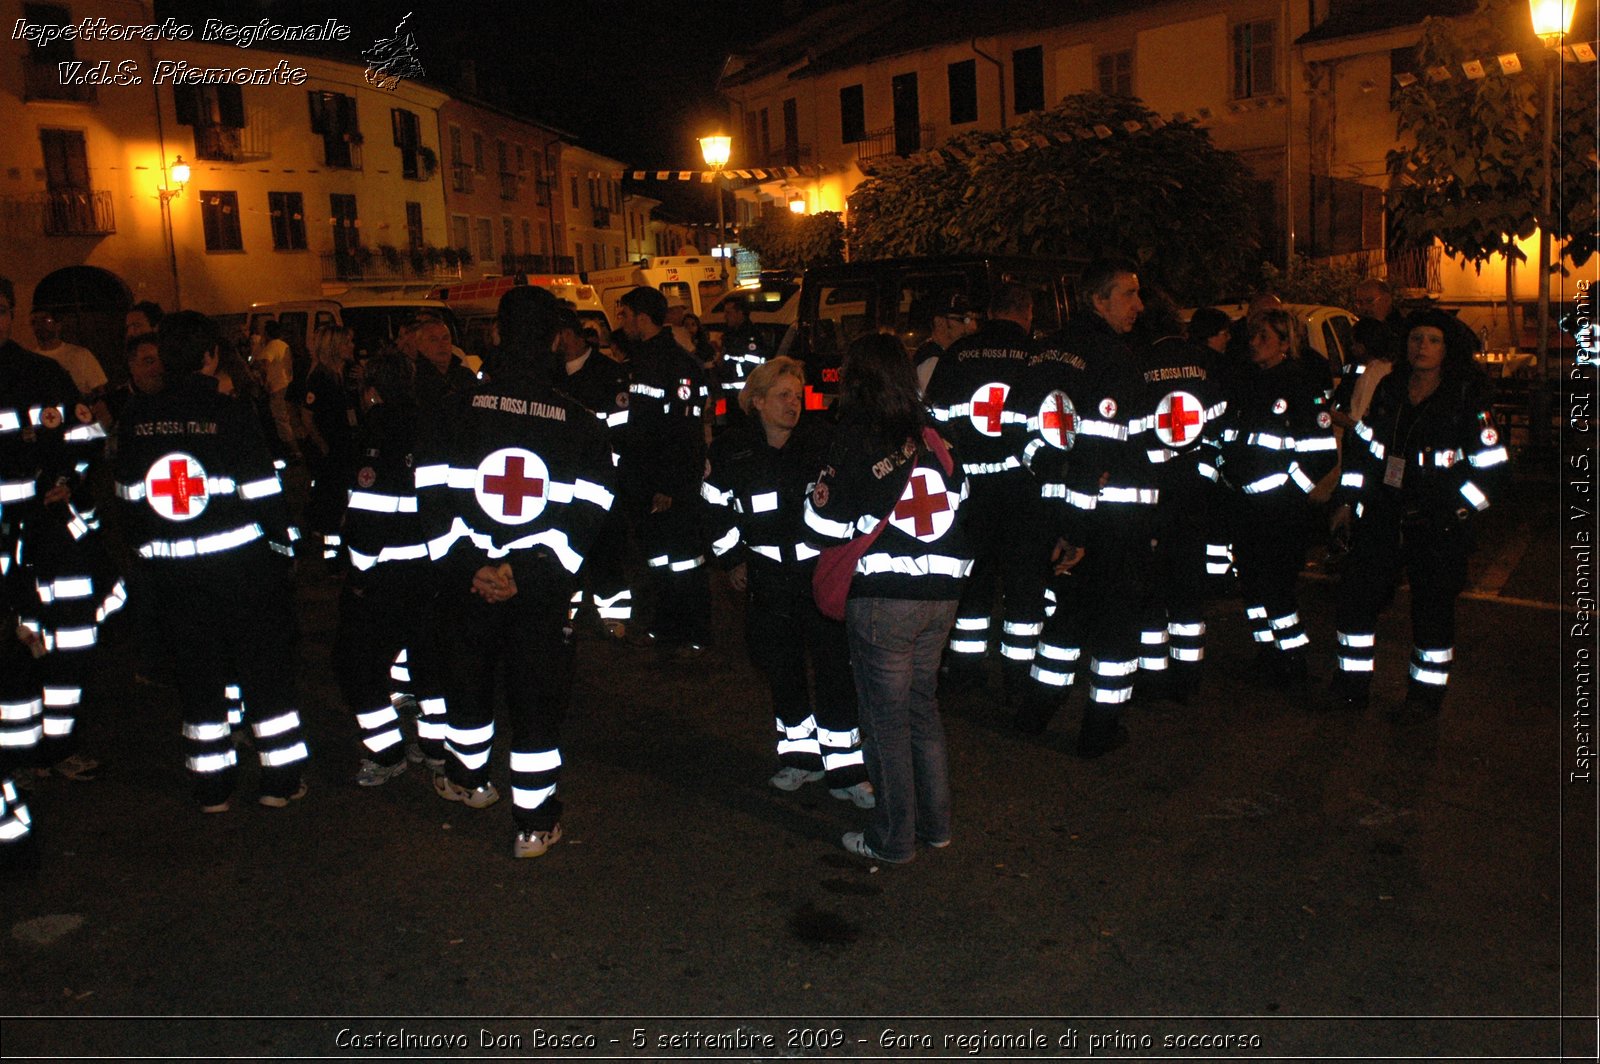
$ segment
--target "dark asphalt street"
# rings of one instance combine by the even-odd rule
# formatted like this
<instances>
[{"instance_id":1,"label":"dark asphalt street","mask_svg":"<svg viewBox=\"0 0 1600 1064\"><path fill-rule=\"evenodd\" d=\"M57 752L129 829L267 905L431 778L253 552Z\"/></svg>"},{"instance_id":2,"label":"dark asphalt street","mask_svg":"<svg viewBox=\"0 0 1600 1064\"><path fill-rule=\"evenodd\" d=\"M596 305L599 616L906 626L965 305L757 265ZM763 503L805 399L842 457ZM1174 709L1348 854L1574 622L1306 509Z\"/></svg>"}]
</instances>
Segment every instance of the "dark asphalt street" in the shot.
<instances>
[{"instance_id":1,"label":"dark asphalt street","mask_svg":"<svg viewBox=\"0 0 1600 1064\"><path fill-rule=\"evenodd\" d=\"M1403 595L1381 627L1375 706L1363 716L1322 710L1320 683L1297 693L1265 689L1247 675L1253 651L1236 601L1213 604L1207 683L1194 705L1135 705L1128 748L1092 763L1071 756L1079 698L1041 740L1018 738L990 696L967 692L945 699L956 807L954 846L881 868L845 854L837 841L862 815L815 785L791 796L769 788L771 714L722 597L717 648L696 665L658 664L653 651L587 641L567 735L564 841L540 861L512 861L509 802L478 812L440 801L417 769L377 790L355 787L356 737L326 672L335 590L315 568L303 573L301 689L313 747L309 797L282 812L239 801L228 815L204 817L189 807L171 693L130 684L125 637L98 690L85 745L108 764L99 782L41 781L32 798L44 861L35 881L3 887L4 1056L217 1057L547 1055L556 1036L596 1041L559 1053L637 1058L860 1056L914 1060L946 1055L1077 1056L1548 1056L1594 1049L1594 792L1562 791L1554 488L1532 481L1493 512L1465 599L1450 702L1436 724L1396 728L1381 711L1403 693L1407 640ZM1319 682L1331 675L1333 583L1314 574L1302 585ZM361 1037L404 1033L433 1042L363 1043Z\"/></svg>"}]
</instances>

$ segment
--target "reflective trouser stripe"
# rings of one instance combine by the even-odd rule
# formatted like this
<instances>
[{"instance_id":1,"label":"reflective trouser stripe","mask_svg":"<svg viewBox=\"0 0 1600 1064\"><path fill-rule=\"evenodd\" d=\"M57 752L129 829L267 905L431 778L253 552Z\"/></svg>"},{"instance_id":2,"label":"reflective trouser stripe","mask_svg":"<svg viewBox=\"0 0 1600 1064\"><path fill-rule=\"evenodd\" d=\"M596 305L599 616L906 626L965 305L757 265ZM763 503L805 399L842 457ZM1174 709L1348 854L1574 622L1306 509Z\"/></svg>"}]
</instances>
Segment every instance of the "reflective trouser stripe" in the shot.
<instances>
[{"instance_id":1,"label":"reflective trouser stripe","mask_svg":"<svg viewBox=\"0 0 1600 1064\"><path fill-rule=\"evenodd\" d=\"M1297 650L1309 644L1309 638L1302 626L1298 612L1271 619L1269 623L1275 640L1279 649L1286 652Z\"/></svg>"},{"instance_id":2,"label":"reflective trouser stripe","mask_svg":"<svg viewBox=\"0 0 1600 1064\"><path fill-rule=\"evenodd\" d=\"M459 764L471 774L485 767L489 759L494 737L495 728L493 721L478 728L464 729L451 726L446 729L446 748Z\"/></svg>"},{"instance_id":3,"label":"reflective trouser stripe","mask_svg":"<svg viewBox=\"0 0 1600 1064\"><path fill-rule=\"evenodd\" d=\"M418 703L419 713L416 725L418 741L445 742L448 737L449 730L446 721L446 702L444 698L433 697L421 699Z\"/></svg>"},{"instance_id":4,"label":"reflective trouser stripe","mask_svg":"<svg viewBox=\"0 0 1600 1064\"><path fill-rule=\"evenodd\" d=\"M393 705L386 705L376 710L357 714L357 722L362 734L362 744L375 754L402 742L403 737L399 727L399 714Z\"/></svg>"},{"instance_id":5,"label":"reflective trouser stripe","mask_svg":"<svg viewBox=\"0 0 1600 1064\"><path fill-rule=\"evenodd\" d=\"M543 805L556 791L562 760L558 748L539 751L512 751L510 755L510 775L513 803L516 808L522 810L534 810Z\"/></svg>"},{"instance_id":6,"label":"reflective trouser stripe","mask_svg":"<svg viewBox=\"0 0 1600 1064\"><path fill-rule=\"evenodd\" d=\"M1336 639L1339 646L1337 661L1339 670L1344 673L1372 673L1375 669L1375 647L1376 639L1374 633L1349 633L1341 630L1337 632Z\"/></svg>"},{"instance_id":7,"label":"reflective trouser stripe","mask_svg":"<svg viewBox=\"0 0 1600 1064\"><path fill-rule=\"evenodd\" d=\"M1146 671L1161 671L1167 668L1167 647L1169 639L1165 626L1143 629L1140 634L1140 641L1143 649L1138 660L1139 668Z\"/></svg>"},{"instance_id":8,"label":"reflective trouser stripe","mask_svg":"<svg viewBox=\"0 0 1600 1064\"><path fill-rule=\"evenodd\" d=\"M397 655L389 670L390 679L398 684L410 684L411 678L408 663L408 651L402 648Z\"/></svg>"},{"instance_id":9,"label":"reflective trouser stripe","mask_svg":"<svg viewBox=\"0 0 1600 1064\"><path fill-rule=\"evenodd\" d=\"M43 717L42 722L42 735L48 739L64 739L72 734L76 722L75 710L81 702L83 688L75 686L45 686L42 690Z\"/></svg>"},{"instance_id":10,"label":"reflective trouser stripe","mask_svg":"<svg viewBox=\"0 0 1600 1064\"><path fill-rule=\"evenodd\" d=\"M27 807L22 801L13 780L9 777L4 777L0 782L0 843L11 843L18 842L29 833L31 825L31 816Z\"/></svg>"},{"instance_id":11,"label":"reflective trouser stripe","mask_svg":"<svg viewBox=\"0 0 1600 1064\"><path fill-rule=\"evenodd\" d=\"M1447 686L1454 648L1432 649L1414 647L1410 669L1410 676L1416 682L1438 687Z\"/></svg>"},{"instance_id":12,"label":"reflective trouser stripe","mask_svg":"<svg viewBox=\"0 0 1600 1064\"><path fill-rule=\"evenodd\" d=\"M1247 620L1252 632L1252 638L1259 643L1272 643L1274 639L1272 628L1268 621L1266 607L1258 606L1249 606L1246 611Z\"/></svg>"},{"instance_id":13,"label":"reflective trouser stripe","mask_svg":"<svg viewBox=\"0 0 1600 1064\"><path fill-rule=\"evenodd\" d=\"M1034 681L1051 686L1063 687L1072 685L1075 679L1075 671L1062 672L1043 667L1037 658L1030 671L1030 676Z\"/></svg>"},{"instance_id":14,"label":"reflective trouser stripe","mask_svg":"<svg viewBox=\"0 0 1600 1064\"><path fill-rule=\"evenodd\" d=\"M832 772L864 763L859 728L839 732L818 726L816 733L819 747L821 751L824 772Z\"/></svg>"},{"instance_id":15,"label":"reflective trouser stripe","mask_svg":"<svg viewBox=\"0 0 1600 1064\"><path fill-rule=\"evenodd\" d=\"M609 597L593 594L593 601L600 619L626 621L632 618L632 601L631 590L625 589Z\"/></svg>"},{"instance_id":16,"label":"reflective trouser stripe","mask_svg":"<svg viewBox=\"0 0 1600 1064\"><path fill-rule=\"evenodd\" d=\"M1090 664L1091 688L1089 697L1092 702L1106 704L1117 704L1126 702L1132 697L1133 679L1139 668L1136 660L1106 661L1091 657Z\"/></svg>"},{"instance_id":17,"label":"reflective trouser stripe","mask_svg":"<svg viewBox=\"0 0 1600 1064\"><path fill-rule=\"evenodd\" d=\"M243 726L245 708L242 699L241 688L235 684L225 685L224 692L224 699L227 704L227 719L229 724L235 727Z\"/></svg>"},{"instance_id":18,"label":"reflective trouser stripe","mask_svg":"<svg viewBox=\"0 0 1600 1064\"><path fill-rule=\"evenodd\" d=\"M1169 640L1169 656L1175 662L1193 663L1203 661L1206 626L1204 621L1197 622L1169 622L1167 629Z\"/></svg>"},{"instance_id":19,"label":"reflective trouser stripe","mask_svg":"<svg viewBox=\"0 0 1600 1064\"><path fill-rule=\"evenodd\" d=\"M966 617L957 616L948 645L951 654L978 656L986 654L988 646L988 634L991 622L988 616Z\"/></svg>"},{"instance_id":20,"label":"reflective trouser stripe","mask_svg":"<svg viewBox=\"0 0 1600 1064\"><path fill-rule=\"evenodd\" d=\"M308 756L308 751L300 736L301 723L298 713L291 709L264 720L252 722L251 729L257 744L259 761L263 768L278 768L303 760Z\"/></svg>"}]
</instances>

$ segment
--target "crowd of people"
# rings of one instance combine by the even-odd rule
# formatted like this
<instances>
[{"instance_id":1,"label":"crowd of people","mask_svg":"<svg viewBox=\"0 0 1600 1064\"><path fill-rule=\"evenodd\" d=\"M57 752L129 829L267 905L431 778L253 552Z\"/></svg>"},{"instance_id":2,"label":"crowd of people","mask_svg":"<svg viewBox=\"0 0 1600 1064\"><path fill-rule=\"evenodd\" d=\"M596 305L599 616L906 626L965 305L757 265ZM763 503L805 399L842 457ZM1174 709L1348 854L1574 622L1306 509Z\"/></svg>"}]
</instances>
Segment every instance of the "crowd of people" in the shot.
<instances>
[{"instance_id":1,"label":"crowd of people","mask_svg":"<svg viewBox=\"0 0 1600 1064\"><path fill-rule=\"evenodd\" d=\"M377 788L413 768L431 772L438 797L479 810L495 804L496 683L504 683L515 857L539 857L561 839L561 729L573 688L577 633L586 626L680 662L703 656L711 634L710 568L720 567L742 600L746 652L771 689L778 791L819 783L868 815L845 849L894 864L953 839L940 688L983 688L997 659L1003 700L1021 733L1044 732L1081 676L1088 690L1076 750L1099 758L1129 741L1123 710L1134 697L1191 701L1205 660L1207 603L1235 576L1265 683L1303 686L1310 643L1295 594L1308 543L1325 523L1349 558L1339 595L1333 704L1365 707L1376 662L1376 622L1403 570L1410 578L1413 639L1408 695L1387 713L1399 723L1430 718L1443 704L1473 527L1507 458L1467 328L1437 310L1400 318L1382 281L1364 282L1355 356L1336 379L1274 296L1258 297L1240 322L1204 307L1185 324L1128 260L1105 257L1084 269L1077 310L1056 335L1035 336L1033 291L1002 281L980 315L960 292L940 300L914 355L890 332L866 333L848 346L832 410L802 415L806 365L770 352L735 299L718 350L696 323L676 322L661 291L641 286L622 297L612 352L545 288L516 286L501 299L492 352L470 370L441 320L422 317L358 367L347 328L319 328L304 373L273 332L246 363L205 315L141 304L128 314L126 383L89 379L47 315L33 315L39 354L12 338L15 293L0 281L0 604L15 638L0 655L0 853L23 854L32 832L22 784L48 774L91 780L97 764L76 747L76 720L106 622L129 604L141 670L161 676L163 648L185 647L186 668L172 671L196 808L225 814L235 799L243 747L258 760L257 802L278 809L304 797L308 748L292 673L294 557L317 553L342 582L331 662L361 745L349 755L356 784ZM122 549L105 545L90 475L108 455ZM303 460L309 481L299 522L292 521L283 468ZM1343 460L1329 506L1310 499Z\"/></svg>"}]
</instances>

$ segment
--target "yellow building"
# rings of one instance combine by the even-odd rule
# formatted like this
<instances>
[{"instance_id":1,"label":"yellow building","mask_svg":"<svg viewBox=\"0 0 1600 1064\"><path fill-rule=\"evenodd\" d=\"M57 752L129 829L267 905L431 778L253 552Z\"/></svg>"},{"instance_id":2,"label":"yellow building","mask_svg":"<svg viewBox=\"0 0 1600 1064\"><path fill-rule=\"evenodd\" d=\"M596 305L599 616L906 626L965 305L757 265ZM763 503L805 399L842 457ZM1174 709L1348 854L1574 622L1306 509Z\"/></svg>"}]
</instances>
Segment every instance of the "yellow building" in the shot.
<instances>
[{"instance_id":1,"label":"yellow building","mask_svg":"<svg viewBox=\"0 0 1600 1064\"><path fill-rule=\"evenodd\" d=\"M561 187L558 194L564 198L566 240L576 270L580 272L618 267L630 261L623 194L618 174L623 168L623 163L592 150L564 142L560 149L559 168Z\"/></svg>"}]
</instances>

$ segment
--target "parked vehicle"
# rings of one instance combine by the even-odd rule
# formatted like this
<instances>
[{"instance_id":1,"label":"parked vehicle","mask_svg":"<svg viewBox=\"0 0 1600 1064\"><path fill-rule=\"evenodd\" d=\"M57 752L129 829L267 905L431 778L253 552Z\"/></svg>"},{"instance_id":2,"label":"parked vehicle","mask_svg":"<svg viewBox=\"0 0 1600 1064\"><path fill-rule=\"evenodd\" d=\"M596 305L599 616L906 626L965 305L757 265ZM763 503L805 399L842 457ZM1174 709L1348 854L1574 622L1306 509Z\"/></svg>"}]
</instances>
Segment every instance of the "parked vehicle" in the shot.
<instances>
[{"instance_id":1,"label":"parked vehicle","mask_svg":"<svg viewBox=\"0 0 1600 1064\"><path fill-rule=\"evenodd\" d=\"M1352 329L1357 317L1353 312L1337 306L1305 304L1284 304L1283 309L1302 325L1311 348L1327 360L1332 374L1337 378L1349 360L1353 339ZM1245 303L1222 305L1218 308L1235 320L1244 316L1248 308ZM1194 311L1185 309L1180 315L1186 320Z\"/></svg>"},{"instance_id":2,"label":"parked vehicle","mask_svg":"<svg viewBox=\"0 0 1600 1064\"><path fill-rule=\"evenodd\" d=\"M799 276L788 274L763 274L758 285L738 288L716 300L701 320L707 331L718 340L725 329L724 308L731 299L742 298L748 303L750 321L762 335L767 351L777 353L788 333L798 320L801 285Z\"/></svg>"},{"instance_id":3,"label":"parked vehicle","mask_svg":"<svg viewBox=\"0 0 1600 1064\"><path fill-rule=\"evenodd\" d=\"M460 337L455 314L445 303L431 299L392 300L343 297L338 299L324 298L251 304L248 321L249 335L258 335L265 320L276 319L282 329L282 337L289 345L298 363L308 358L315 331L326 325L343 325L354 329L357 359L362 360L378 353L386 342L393 340L402 326L419 314L434 314L445 321L458 345Z\"/></svg>"},{"instance_id":4,"label":"parked vehicle","mask_svg":"<svg viewBox=\"0 0 1600 1064\"><path fill-rule=\"evenodd\" d=\"M573 275L534 275L530 274L492 278L475 282L435 288L428 297L442 302L454 312L460 325L459 345L470 354L482 358L492 345L492 328L501 296L511 288L524 283L547 288L560 299L572 305L583 323L594 328L603 347L610 342L612 323L594 288Z\"/></svg>"},{"instance_id":5,"label":"parked vehicle","mask_svg":"<svg viewBox=\"0 0 1600 1064\"><path fill-rule=\"evenodd\" d=\"M726 275L721 261L710 256L689 255L652 257L641 264L586 272L583 279L596 290L607 313L615 319L616 308L623 294L635 287L649 285L658 288L666 298L669 307L683 307L700 317L703 323L708 321L708 309L729 290L733 282L731 265Z\"/></svg>"},{"instance_id":6,"label":"parked vehicle","mask_svg":"<svg viewBox=\"0 0 1600 1064\"><path fill-rule=\"evenodd\" d=\"M875 330L893 332L906 346L909 354L928 338L933 310L959 292L977 310L986 307L991 289L1000 282L1014 280L1029 285L1036 292L1034 330L1040 336L1057 330L1070 314L1075 285L1083 264L1074 260L976 255L929 258L912 258L857 262L806 271L799 297L796 333L788 354L807 363L806 409L823 409L838 391L840 362L852 339Z\"/></svg>"}]
</instances>

